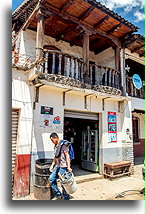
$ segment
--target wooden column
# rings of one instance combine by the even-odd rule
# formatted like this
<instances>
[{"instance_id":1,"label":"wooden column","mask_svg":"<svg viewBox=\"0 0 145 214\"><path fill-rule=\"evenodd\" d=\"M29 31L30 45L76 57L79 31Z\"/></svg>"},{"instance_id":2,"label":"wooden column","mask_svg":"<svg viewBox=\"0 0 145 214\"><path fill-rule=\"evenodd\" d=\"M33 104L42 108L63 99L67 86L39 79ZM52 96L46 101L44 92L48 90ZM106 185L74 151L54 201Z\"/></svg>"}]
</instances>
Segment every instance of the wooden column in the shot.
<instances>
[{"instance_id":1,"label":"wooden column","mask_svg":"<svg viewBox=\"0 0 145 214\"><path fill-rule=\"evenodd\" d=\"M126 81L127 83L126 79L127 77L126 76L125 61L125 52L124 43L123 46L121 50L121 63L120 61L121 67L120 65L121 69L121 83L123 90L123 95L126 96L127 88Z\"/></svg>"},{"instance_id":2,"label":"wooden column","mask_svg":"<svg viewBox=\"0 0 145 214\"><path fill-rule=\"evenodd\" d=\"M84 32L83 39L83 54L82 52L83 56L84 68L84 72L83 76L84 80L85 83L89 83L89 34L88 32Z\"/></svg>"},{"instance_id":3,"label":"wooden column","mask_svg":"<svg viewBox=\"0 0 145 214\"><path fill-rule=\"evenodd\" d=\"M116 47L115 50L115 69L118 71L120 71L120 54L121 48L120 47Z\"/></svg>"},{"instance_id":4,"label":"wooden column","mask_svg":"<svg viewBox=\"0 0 145 214\"><path fill-rule=\"evenodd\" d=\"M120 71L120 56L121 48L117 46L116 48L115 46L115 68L117 71L119 75L117 75L119 79L119 81L118 79L119 84L117 84L117 88L120 88L121 84L121 80Z\"/></svg>"},{"instance_id":5,"label":"wooden column","mask_svg":"<svg viewBox=\"0 0 145 214\"><path fill-rule=\"evenodd\" d=\"M44 16L40 8L37 15L37 29L36 44L36 60L40 60L42 58L43 54L43 46L44 30L45 26L44 21Z\"/></svg>"}]
</instances>

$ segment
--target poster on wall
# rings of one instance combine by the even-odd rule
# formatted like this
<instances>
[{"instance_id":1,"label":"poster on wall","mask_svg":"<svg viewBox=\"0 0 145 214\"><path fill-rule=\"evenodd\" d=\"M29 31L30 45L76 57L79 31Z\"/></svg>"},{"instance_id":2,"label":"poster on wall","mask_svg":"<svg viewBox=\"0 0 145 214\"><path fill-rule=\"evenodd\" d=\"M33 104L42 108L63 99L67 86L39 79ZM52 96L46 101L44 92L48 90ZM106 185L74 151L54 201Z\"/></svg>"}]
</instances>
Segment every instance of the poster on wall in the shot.
<instances>
[{"instance_id":1,"label":"poster on wall","mask_svg":"<svg viewBox=\"0 0 145 214\"><path fill-rule=\"evenodd\" d=\"M53 115L53 108L52 107L42 106L41 107L41 114Z\"/></svg>"},{"instance_id":2,"label":"poster on wall","mask_svg":"<svg viewBox=\"0 0 145 214\"><path fill-rule=\"evenodd\" d=\"M53 108L51 107L45 106L41 106L40 117L40 127L52 127L53 123Z\"/></svg>"},{"instance_id":3,"label":"poster on wall","mask_svg":"<svg viewBox=\"0 0 145 214\"><path fill-rule=\"evenodd\" d=\"M116 112L108 112L108 141L111 142L117 142L117 131L116 116Z\"/></svg>"},{"instance_id":4,"label":"poster on wall","mask_svg":"<svg viewBox=\"0 0 145 214\"><path fill-rule=\"evenodd\" d=\"M42 114L40 116L40 127L52 127L53 123L53 116L52 115Z\"/></svg>"}]
</instances>

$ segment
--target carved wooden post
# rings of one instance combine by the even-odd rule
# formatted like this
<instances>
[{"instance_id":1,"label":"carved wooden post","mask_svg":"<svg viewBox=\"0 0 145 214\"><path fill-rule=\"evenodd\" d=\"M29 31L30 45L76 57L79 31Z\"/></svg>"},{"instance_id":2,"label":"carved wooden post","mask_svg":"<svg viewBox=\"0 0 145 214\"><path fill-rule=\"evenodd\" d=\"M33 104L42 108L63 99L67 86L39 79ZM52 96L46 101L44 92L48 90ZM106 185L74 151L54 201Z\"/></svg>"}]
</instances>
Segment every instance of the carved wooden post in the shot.
<instances>
[{"instance_id":1,"label":"carved wooden post","mask_svg":"<svg viewBox=\"0 0 145 214\"><path fill-rule=\"evenodd\" d=\"M118 47L116 47L115 50L115 69L118 71L120 71L120 53L121 49Z\"/></svg>"},{"instance_id":2,"label":"carved wooden post","mask_svg":"<svg viewBox=\"0 0 145 214\"><path fill-rule=\"evenodd\" d=\"M97 73L98 75L97 71L98 69L97 68L99 67L95 66L94 66L95 72L95 85L98 85L98 80L97 76L98 78Z\"/></svg>"},{"instance_id":3,"label":"carved wooden post","mask_svg":"<svg viewBox=\"0 0 145 214\"><path fill-rule=\"evenodd\" d=\"M55 57L56 57L55 53L53 53L52 58L52 74L55 74Z\"/></svg>"},{"instance_id":4,"label":"carved wooden post","mask_svg":"<svg viewBox=\"0 0 145 214\"><path fill-rule=\"evenodd\" d=\"M58 74L61 75L61 71L62 61L62 56L63 55L59 54L59 63Z\"/></svg>"},{"instance_id":5,"label":"carved wooden post","mask_svg":"<svg viewBox=\"0 0 145 214\"><path fill-rule=\"evenodd\" d=\"M66 59L68 59L66 55L64 55L64 76L67 76L67 64L68 60Z\"/></svg>"},{"instance_id":6,"label":"carved wooden post","mask_svg":"<svg viewBox=\"0 0 145 214\"><path fill-rule=\"evenodd\" d=\"M74 78L74 60L72 56L70 59L70 77L73 78Z\"/></svg>"},{"instance_id":7,"label":"carved wooden post","mask_svg":"<svg viewBox=\"0 0 145 214\"><path fill-rule=\"evenodd\" d=\"M120 65L121 69L121 83L123 90L123 95L126 95L127 89L127 87L126 82L127 84L126 77L125 62L125 50L124 45L123 43L123 48L121 50L121 62L120 60L121 67Z\"/></svg>"},{"instance_id":8,"label":"carved wooden post","mask_svg":"<svg viewBox=\"0 0 145 214\"><path fill-rule=\"evenodd\" d=\"M109 86L111 87L112 74L112 69L108 69L109 75L108 74L109 78Z\"/></svg>"},{"instance_id":9,"label":"carved wooden post","mask_svg":"<svg viewBox=\"0 0 145 214\"><path fill-rule=\"evenodd\" d=\"M88 66L90 67L90 80L91 86L93 83L93 76L92 78L93 70L93 65Z\"/></svg>"},{"instance_id":10,"label":"carved wooden post","mask_svg":"<svg viewBox=\"0 0 145 214\"><path fill-rule=\"evenodd\" d=\"M78 59L76 59L75 62L75 79L78 80L79 73L78 70Z\"/></svg>"},{"instance_id":11,"label":"carved wooden post","mask_svg":"<svg viewBox=\"0 0 145 214\"><path fill-rule=\"evenodd\" d=\"M67 64L66 68L67 66L67 75L65 76L69 77L70 75L70 59L67 55L67 61L66 66Z\"/></svg>"},{"instance_id":12,"label":"carved wooden post","mask_svg":"<svg viewBox=\"0 0 145 214\"><path fill-rule=\"evenodd\" d=\"M105 86L107 86L107 82L108 74L108 68L105 69L104 67L105 73L104 71L105 77Z\"/></svg>"},{"instance_id":13,"label":"carved wooden post","mask_svg":"<svg viewBox=\"0 0 145 214\"><path fill-rule=\"evenodd\" d=\"M89 34L88 32L84 32L83 39L83 48L82 52L83 50L83 55L84 69L84 75L83 73L84 81L85 83L89 83Z\"/></svg>"},{"instance_id":14,"label":"carved wooden post","mask_svg":"<svg viewBox=\"0 0 145 214\"><path fill-rule=\"evenodd\" d=\"M44 30L45 26L44 21L44 14L42 13L42 9L40 8L37 15L37 21L38 19L37 24L37 29L36 44L36 60L38 60L42 58L43 54L43 44Z\"/></svg>"},{"instance_id":15,"label":"carved wooden post","mask_svg":"<svg viewBox=\"0 0 145 214\"><path fill-rule=\"evenodd\" d=\"M113 70L112 75L112 87L115 87L115 70Z\"/></svg>"},{"instance_id":16,"label":"carved wooden post","mask_svg":"<svg viewBox=\"0 0 145 214\"><path fill-rule=\"evenodd\" d=\"M119 47L115 47L115 68L119 73L120 71L120 56L121 48ZM119 79L119 89L121 84L121 79Z\"/></svg>"},{"instance_id":17,"label":"carved wooden post","mask_svg":"<svg viewBox=\"0 0 145 214\"><path fill-rule=\"evenodd\" d=\"M49 73L48 70L49 69L48 65L49 53L47 52L45 52L45 61L46 59L45 64L45 73Z\"/></svg>"}]
</instances>

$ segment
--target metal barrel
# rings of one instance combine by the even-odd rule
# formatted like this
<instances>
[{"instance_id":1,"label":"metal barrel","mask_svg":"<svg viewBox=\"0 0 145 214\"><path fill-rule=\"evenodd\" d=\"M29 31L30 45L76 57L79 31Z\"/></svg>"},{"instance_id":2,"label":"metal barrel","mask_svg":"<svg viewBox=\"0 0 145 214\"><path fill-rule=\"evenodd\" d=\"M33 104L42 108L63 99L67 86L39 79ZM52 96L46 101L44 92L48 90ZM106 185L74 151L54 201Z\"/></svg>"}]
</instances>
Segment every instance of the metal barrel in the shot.
<instances>
[{"instance_id":1,"label":"metal barrel","mask_svg":"<svg viewBox=\"0 0 145 214\"><path fill-rule=\"evenodd\" d=\"M34 197L39 200L50 200L53 196L53 195L50 184L49 183L49 179L50 173L49 169L52 162L52 159L37 159L35 162L35 176L34 193Z\"/></svg>"}]
</instances>

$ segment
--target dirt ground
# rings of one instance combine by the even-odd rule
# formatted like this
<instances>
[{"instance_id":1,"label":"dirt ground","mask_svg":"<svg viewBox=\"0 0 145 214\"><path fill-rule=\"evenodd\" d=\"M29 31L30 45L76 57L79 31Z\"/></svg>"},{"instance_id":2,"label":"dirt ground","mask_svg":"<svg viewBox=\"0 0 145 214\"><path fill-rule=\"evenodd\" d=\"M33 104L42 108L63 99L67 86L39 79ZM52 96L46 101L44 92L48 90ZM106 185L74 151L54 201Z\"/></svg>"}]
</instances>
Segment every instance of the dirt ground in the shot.
<instances>
[{"instance_id":1,"label":"dirt ground","mask_svg":"<svg viewBox=\"0 0 145 214\"><path fill-rule=\"evenodd\" d=\"M138 165L136 166L135 167L135 174L130 177L126 176L119 178L115 179L112 181L111 181L107 179L100 179L84 183L78 184L78 188L77 192L73 194L74 198L73 200L143 200L144 198L143 194L140 194L139 191L143 189L144 185L143 186L142 170L142 166L144 165ZM124 197L118 198L116 198L117 195L126 190L140 190L138 191L132 191L125 193Z\"/></svg>"},{"instance_id":2,"label":"dirt ground","mask_svg":"<svg viewBox=\"0 0 145 214\"><path fill-rule=\"evenodd\" d=\"M78 188L76 192L72 195L73 197L74 198L70 200L143 200L144 198L143 194L140 194L139 190L142 190L144 186L143 181L142 172L142 168L143 164L139 164L134 167L134 173L135 174L130 177L126 176L114 179L115 180L111 181L108 179L99 179L82 183L77 184ZM36 200L38 199L34 198L34 194L32 192L30 195L22 198L16 199L12 199L15 200ZM126 190L138 190L136 191L132 191L125 193L124 197L122 197L116 198L116 196Z\"/></svg>"}]
</instances>

